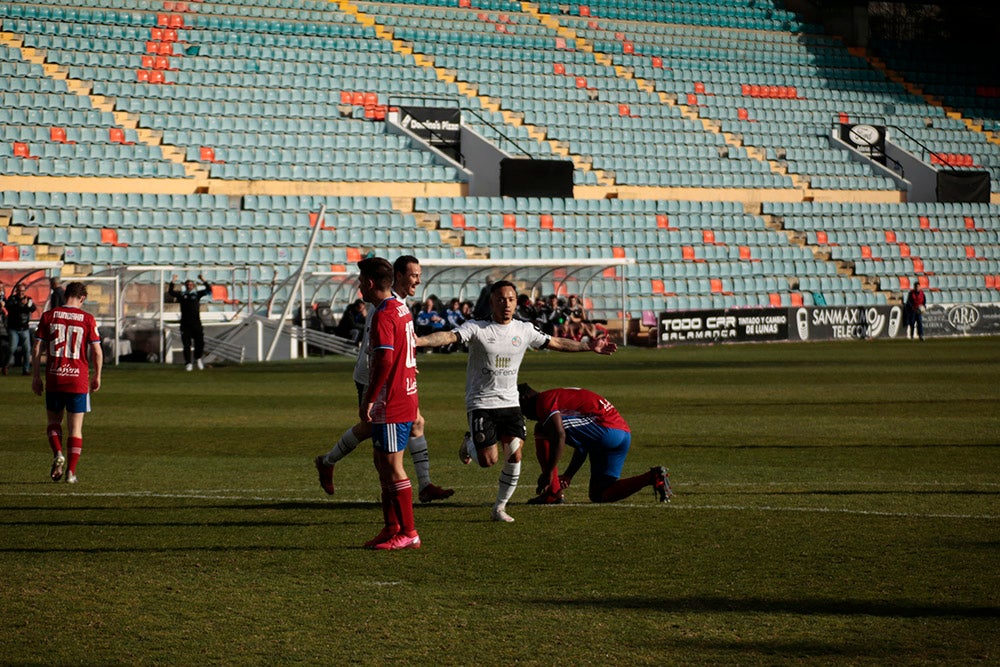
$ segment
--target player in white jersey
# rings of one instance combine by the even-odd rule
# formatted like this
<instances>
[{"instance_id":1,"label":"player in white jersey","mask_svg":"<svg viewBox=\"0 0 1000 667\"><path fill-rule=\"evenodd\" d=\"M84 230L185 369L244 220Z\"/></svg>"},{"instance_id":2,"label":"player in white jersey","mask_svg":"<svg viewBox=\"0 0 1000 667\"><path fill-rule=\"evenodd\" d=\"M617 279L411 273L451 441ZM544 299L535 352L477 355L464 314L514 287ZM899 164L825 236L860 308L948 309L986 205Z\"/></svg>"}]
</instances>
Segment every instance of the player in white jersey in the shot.
<instances>
[{"instance_id":1,"label":"player in white jersey","mask_svg":"<svg viewBox=\"0 0 1000 667\"><path fill-rule=\"evenodd\" d=\"M494 521L512 522L513 518L506 512L506 506L518 483L521 464L521 450L526 434L525 423L519 404L517 373L527 348L544 348L564 352L580 352L591 351L601 354L612 354L617 346L605 338L583 342L543 334L529 323L514 319L517 295L515 286L510 281L497 281L490 288L491 317L487 320L471 320L450 331L439 331L417 339L417 347L438 347L455 343L465 343L469 349L466 385L466 405L469 422L469 432L460 450L460 457L465 464L475 457L481 467L491 467L499 461L498 443L502 446L504 458L496 500L491 510Z\"/></svg>"},{"instance_id":2,"label":"player in white jersey","mask_svg":"<svg viewBox=\"0 0 1000 667\"><path fill-rule=\"evenodd\" d=\"M418 499L423 503L444 499L454 494L454 489L445 489L432 483L430 478L428 445L424 433L425 422L418 408L417 417L413 424L407 447L412 458L419 485ZM315 463L322 488L329 494L334 494L333 474L335 464L354 450L359 443L372 435L371 424L360 422L345 432L329 452L316 458ZM417 257L402 254L393 264L394 272L393 294L403 302L414 295L421 278L421 268ZM374 309L369 307L353 376L360 401L369 382L368 350L370 330Z\"/></svg>"}]
</instances>

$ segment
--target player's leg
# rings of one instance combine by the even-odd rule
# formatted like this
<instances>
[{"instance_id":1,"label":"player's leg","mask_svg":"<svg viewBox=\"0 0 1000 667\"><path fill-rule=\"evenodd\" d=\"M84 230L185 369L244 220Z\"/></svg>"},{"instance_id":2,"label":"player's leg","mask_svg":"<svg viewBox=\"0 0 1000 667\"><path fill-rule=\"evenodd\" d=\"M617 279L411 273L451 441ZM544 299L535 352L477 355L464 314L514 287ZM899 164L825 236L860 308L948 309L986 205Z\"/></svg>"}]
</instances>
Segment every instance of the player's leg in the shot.
<instances>
[{"instance_id":1,"label":"player's leg","mask_svg":"<svg viewBox=\"0 0 1000 667\"><path fill-rule=\"evenodd\" d=\"M335 464L355 450L360 443L372 436L372 425L365 422L359 422L345 431L338 440L334 447L325 454L316 457L314 463L318 473L320 484L326 493L332 496L335 492L335 486L333 480L333 475Z\"/></svg>"},{"instance_id":2,"label":"player's leg","mask_svg":"<svg viewBox=\"0 0 1000 667\"><path fill-rule=\"evenodd\" d=\"M492 513L493 521L513 522L514 520L506 511L506 506L516 489L519 479L521 467L521 458L523 439L518 437L504 436L502 441L504 461L502 466L498 484L498 491Z\"/></svg>"},{"instance_id":3,"label":"player's leg","mask_svg":"<svg viewBox=\"0 0 1000 667\"><path fill-rule=\"evenodd\" d=\"M427 441L424 435L425 421L418 408L417 417L414 422L407 448L411 456L418 481L419 495L420 502L424 503L447 498L454 494L454 489L445 489L432 483L429 470L429 454Z\"/></svg>"},{"instance_id":4,"label":"player's leg","mask_svg":"<svg viewBox=\"0 0 1000 667\"><path fill-rule=\"evenodd\" d=\"M336 492L333 480L334 465L353 451L361 441L371 437L371 424L364 422L359 422L346 431L344 433L327 453L314 458L314 464L317 470L320 484L326 493L332 495ZM365 393L366 385L355 382L358 404L360 405Z\"/></svg>"},{"instance_id":5,"label":"player's leg","mask_svg":"<svg viewBox=\"0 0 1000 667\"><path fill-rule=\"evenodd\" d=\"M661 502L667 500L672 496L667 473L665 468L657 466L642 474L622 479L616 479L612 477L591 477L590 498L592 502L599 503L615 502L626 498L647 487L652 487Z\"/></svg>"},{"instance_id":6,"label":"player's leg","mask_svg":"<svg viewBox=\"0 0 1000 667\"><path fill-rule=\"evenodd\" d=\"M90 411L90 399L89 394L70 394L66 404L66 419L69 435L67 441L69 452L66 475L66 481L70 483L77 483L76 470L82 451L83 443L83 425L85 413Z\"/></svg>"},{"instance_id":7,"label":"player's leg","mask_svg":"<svg viewBox=\"0 0 1000 667\"><path fill-rule=\"evenodd\" d=\"M50 476L53 481L58 481L62 479L65 469L66 459L63 453L63 438L62 424L64 411L61 403L56 396L47 392L45 397L47 408L47 423L46 434L53 456L53 460L50 471Z\"/></svg>"},{"instance_id":8,"label":"player's leg","mask_svg":"<svg viewBox=\"0 0 1000 667\"><path fill-rule=\"evenodd\" d=\"M487 410L473 410L468 415L470 429L463 441L463 445L460 451L460 456L464 453L471 458L475 458L480 467L486 468L491 467L499 461L499 454L497 445L499 438L492 415L493 411Z\"/></svg>"},{"instance_id":9,"label":"player's leg","mask_svg":"<svg viewBox=\"0 0 1000 667\"><path fill-rule=\"evenodd\" d=\"M589 489L590 501L597 503L606 503L620 501L647 487L652 487L662 502L671 496L665 468L655 467L642 474L622 479L620 475L630 447L630 433L609 428L602 440L602 446L594 448L590 453L591 465L591 477Z\"/></svg>"},{"instance_id":10,"label":"player's leg","mask_svg":"<svg viewBox=\"0 0 1000 667\"><path fill-rule=\"evenodd\" d=\"M544 435L538 424L536 424L534 434L536 454L539 463L543 470L547 468L551 470L549 476L539 476L535 493L540 495L546 492L555 495L559 494L561 490L558 471L558 460L555 460L556 454L555 449L552 444Z\"/></svg>"},{"instance_id":11,"label":"player's leg","mask_svg":"<svg viewBox=\"0 0 1000 667\"><path fill-rule=\"evenodd\" d=\"M412 502L412 486L403 465L403 451L406 447L412 422L392 424L373 424L373 442L374 460L383 492L383 512L386 523L377 537L365 544L377 549L394 550L421 547L421 541L415 527ZM379 539L387 535L386 539ZM389 535L394 528L395 532Z\"/></svg>"}]
</instances>

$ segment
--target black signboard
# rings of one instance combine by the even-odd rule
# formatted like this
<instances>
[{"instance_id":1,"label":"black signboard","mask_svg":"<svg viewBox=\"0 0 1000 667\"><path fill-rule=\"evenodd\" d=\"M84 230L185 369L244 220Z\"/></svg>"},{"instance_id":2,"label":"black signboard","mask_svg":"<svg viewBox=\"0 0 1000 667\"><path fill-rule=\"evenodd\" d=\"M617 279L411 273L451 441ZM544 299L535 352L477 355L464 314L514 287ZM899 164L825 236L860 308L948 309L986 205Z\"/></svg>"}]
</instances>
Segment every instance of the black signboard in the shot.
<instances>
[{"instance_id":1,"label":"black signboard","mask_svg":"<svg viewBox=\"0 0 1000 667\"><path fill-rule=\"evenodd\" d=\"M503 158L500 163L500 195L512 197L549 197L572 198L574 194L573 184L574 162L567 160L556 160L513 158Z\"/></svg>"},{"instance_id":2,"label":"black signboard","mask_svg":"<svg viewBox=\"0 0 1000 667\"><path fill-rule=\"evenodd\" d=\"M1000 306L989 304L962 304L944 305L932 304L927 307L923 315L923 324L926 337L966 335L1000 335Z\"/></svg>"},{"instance_id":3,"label":"black signboard","mask_svg":"<svg viewBox=\"0 0 1000 667\"><path fill-rule=\"evenodd\" d=\"M844 307L805 307L789 309L790 316L793 322L789 329L789 341L895 338L905 335L902 306L846 306Z\"/></svg>"},{"instance_id":4,"label":"black signboard","mask_svg":"<svg viewBox=\"0 0 1000 667\"><path fill-rule=\"evenodd\" d=\"M658 346L745 342L861 340L906 338L907 333L901 305L867 306L729 309L662 312L658 315ZM928 306L923 314L924 337L947 337L977 335L1000 335L1000 304L934 304Z\"/></svg>"},{"instance_id":5,"label":"black signboard","mask_svg":"<svg viewBox=\"0 0 1000 667\"><path fill-rule=\"evenodd\" d=\"M460 114L459 108L425 107L400 107L400 125L426 141L432 146L440 150L456 160L460 160L461 150Z\"/></svg>"},{"instance_id":6,"label":"black signboard","mask_svg":"<svg viewBox=\"0 0 1000 667\"><path fill-rule=\"evenodd\" d=\"M660 345L668 345L725 342L755 342L784 341L788 340L788 311L784 309L730 309L728 310L708 310L662 313L659 318L658 332Z\"/></svg>"},{"instance_id":7,"label":"black signboard","mask_svg":"<svg viewBox=\"0 0 1000 667\"><path fill-rule=\"evenodd\" d=\"M885 126L866 124L845 124L840 124L840 138L858 151L871 159L884 165L886 163L885 150L886 130Z\"/></svg>"}]
</instances>

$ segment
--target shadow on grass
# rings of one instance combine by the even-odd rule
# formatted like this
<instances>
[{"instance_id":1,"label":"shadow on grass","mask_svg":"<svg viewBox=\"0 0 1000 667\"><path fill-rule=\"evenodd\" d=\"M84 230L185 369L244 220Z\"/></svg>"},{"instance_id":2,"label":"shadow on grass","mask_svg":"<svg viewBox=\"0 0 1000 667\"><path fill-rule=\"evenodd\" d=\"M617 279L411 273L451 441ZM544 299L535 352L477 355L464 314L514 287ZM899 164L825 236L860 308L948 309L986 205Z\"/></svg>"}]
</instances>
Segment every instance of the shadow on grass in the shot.
<instances>
[{"instance_id":1,"label":"shadow on grass","mask_svg":"<svg viewBox=\"0 0 1000 667\"><path fill-rule=\"evenodd\" d=\"M881 495L896 496L902 495L909 496L936 496L943 495L966 496L1000 496L1000 490L995 491L977 490L927 490L893 489L879 490L853 489L812 489L810 490L786 491L773 491L765 490L732 492L722 491L713 491L710 495L762 496L877 496ZM698 491L691 491L692 495Z\"/></svg>"},{"instance_id":2,"label":"shadow on grass","mask_svg":"<svg viewBox=\"0 0 1000 667\"><path fill-rule=\"evenodd\" d=\"M885 656L884 651L846 643L801 640L729 640L718 638L690 637L674 637L664 637L664 648L685 651L728 652L742 656L753 655L781 656L786 658L816 656L833 656L843 658L862 658L872 656Z\"/></svg>"},{"instance_id":3,"label":"shadow on grass","mask_svg":"<svg viewBox=\"0 0 1000 667\"><path fill-rule=\"evenodd\" d=\"M178 512L191 510L242 511L246 510L255 511L266 510L299 511L305 510L316 511L371 509L380 507L378 502L342 502L321 500L306 502L291 502L256 504L233 503L231 499L221 499L218 503L183 504L139 505L94 505L90 506L74 505L70 507L54 506L20 506L8 505L3 508L8 511L98 511L119 512L142 511L163 511Z\"/></svg>"},{"instance_id":4,"label":"shadow on grass","mask_svg":"<svg viewBox=\"0 0 1000 667\"><path fill-rule=\"evenodd\" d=\"M231 546L221 545L209 545L207 546L150 547L123 546L119 547L110 546L106 547L53 547L35 548L31 547L11 548L0 548L0 554L114 554L133 553L152 554L200 552L211 553L231 553L304 552L323 551L328 548L321 545L307 547L297 546L257 545L252 546L240 545Z\"/></svg>"},{"instance_id":5,"label":"shadow on grass","mask_svg":"<svg viewBox=\"0 0 1000 667\"><path fill-rule=\"evenodd\" d=\"M702 449L743 450L809 450L826 449L830 450L851 449L864 449L868 450L883 449L891 450L910 449L931 449L935 450L954 449L998 449L1000 445L993 443L898 443L881 444L859 443L855 444L839 442L835 444L792 443L786 444L743 444L721 443L672 443L661 447L672 449L691 449L698 450Z\"/></svg>"},{"instance_id":6,"label":"shadow on grass","mask_svg":"<svg viewBox=\"0 0 1000 667\"><path fill-rule=\"evenodd\" d=\"M532 604L577 607L615 608L633 610L650 610L674 613L771 613L804 615L871 616L889 618L1000 618L1000 606L974 606L922 603L899 600L869 601L865 600L795 599L788 600L755 598L741 599L715 596L663 597L622 596L597 599L545 599L529 600Z\"/></svg>"}]
</instances>

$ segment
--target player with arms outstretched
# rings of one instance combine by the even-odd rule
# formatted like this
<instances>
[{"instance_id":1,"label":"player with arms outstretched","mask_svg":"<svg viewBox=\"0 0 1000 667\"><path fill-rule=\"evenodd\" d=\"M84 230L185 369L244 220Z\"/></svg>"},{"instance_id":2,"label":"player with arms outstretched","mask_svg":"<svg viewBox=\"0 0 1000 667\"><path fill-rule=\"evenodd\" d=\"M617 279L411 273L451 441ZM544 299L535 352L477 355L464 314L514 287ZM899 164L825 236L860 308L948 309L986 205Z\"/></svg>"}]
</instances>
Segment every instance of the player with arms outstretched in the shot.
<instances>
[{"instance_id":1,"label":"player with arms outstretched","mask_svg":"<svg viewBox=\"0 0 1000 667\"><path fill-rule=\"evenodd\" d=\"M42 315L36 334L36 340L32 352L33 370L32 391L40 396L44 393L48 420L47 437L54 457L50 472L53 482L62 479L65 471L67 483L77 483L76 468L82 451L83 439L82 430L85 413L90 412L90 393L100 389L103 355L95 318L81 308L87 296L86 286L80 282L71 282L65 289L66 305L47 311ZM68 432L69 457L67 470L67 460L63 453L63 435L62 424L65 411ZM46 356L45 382L40 372L43 348ZM88 350L94 366L93 374L89 373Z\"/></svg>"},{"instance_id":2,"label":"player with arms outstretched","mask_svg":"<svg viewBox=\"0 0 1000 667\"><path fill-rule=\"evenodd\" d=\"M563 501L562 488L567 487L588 456L591 462L591 474L588 496L593 503L607 503L622 500L647 487L652 487L657 498L662 502L669 500L672 493L666 468L658 466L651 468L647 473L624 479L619 478L632 441L629 425L610 401L592 391L578 388L556 388L539 393L525 383L518 385L521 408L525 416L536 421L535 434L536 451L542 470L536 491L539 495L531 500L529 504L556 504ZM560 477L557 464L567 444L575 450L570 464Z\"/></svg>"},{"instance_id":3,"label":"player with arms outstretched","mask_svg":"<svg viewBox=\"0 0 1000 667\"><path fill-rule=\"evenodd\" d=\"M498 442L503 449L504 461L500 476L498 491L491 515L494 521L510 522L514 520L506 511L506 506L517 486L521 467L521 450L526 434L524 418L518 403L517 374L527 348L544 348L565 352L580 352L591 351L601 354L612 354L617 346L605 338L583 342L550 336L541 332L529 323L514 319L517 296L515 286L510 281L497 281L489 287L489 297L492 313L489 319L467 321L455 330L436 332L417 339L417 346L436 347L457 343L466 344L469 350L465 398L470 430L460 450L460 457L465 464L475 457L481 467L491 467L499 461Z\"/></svg>"}]
</instances>

